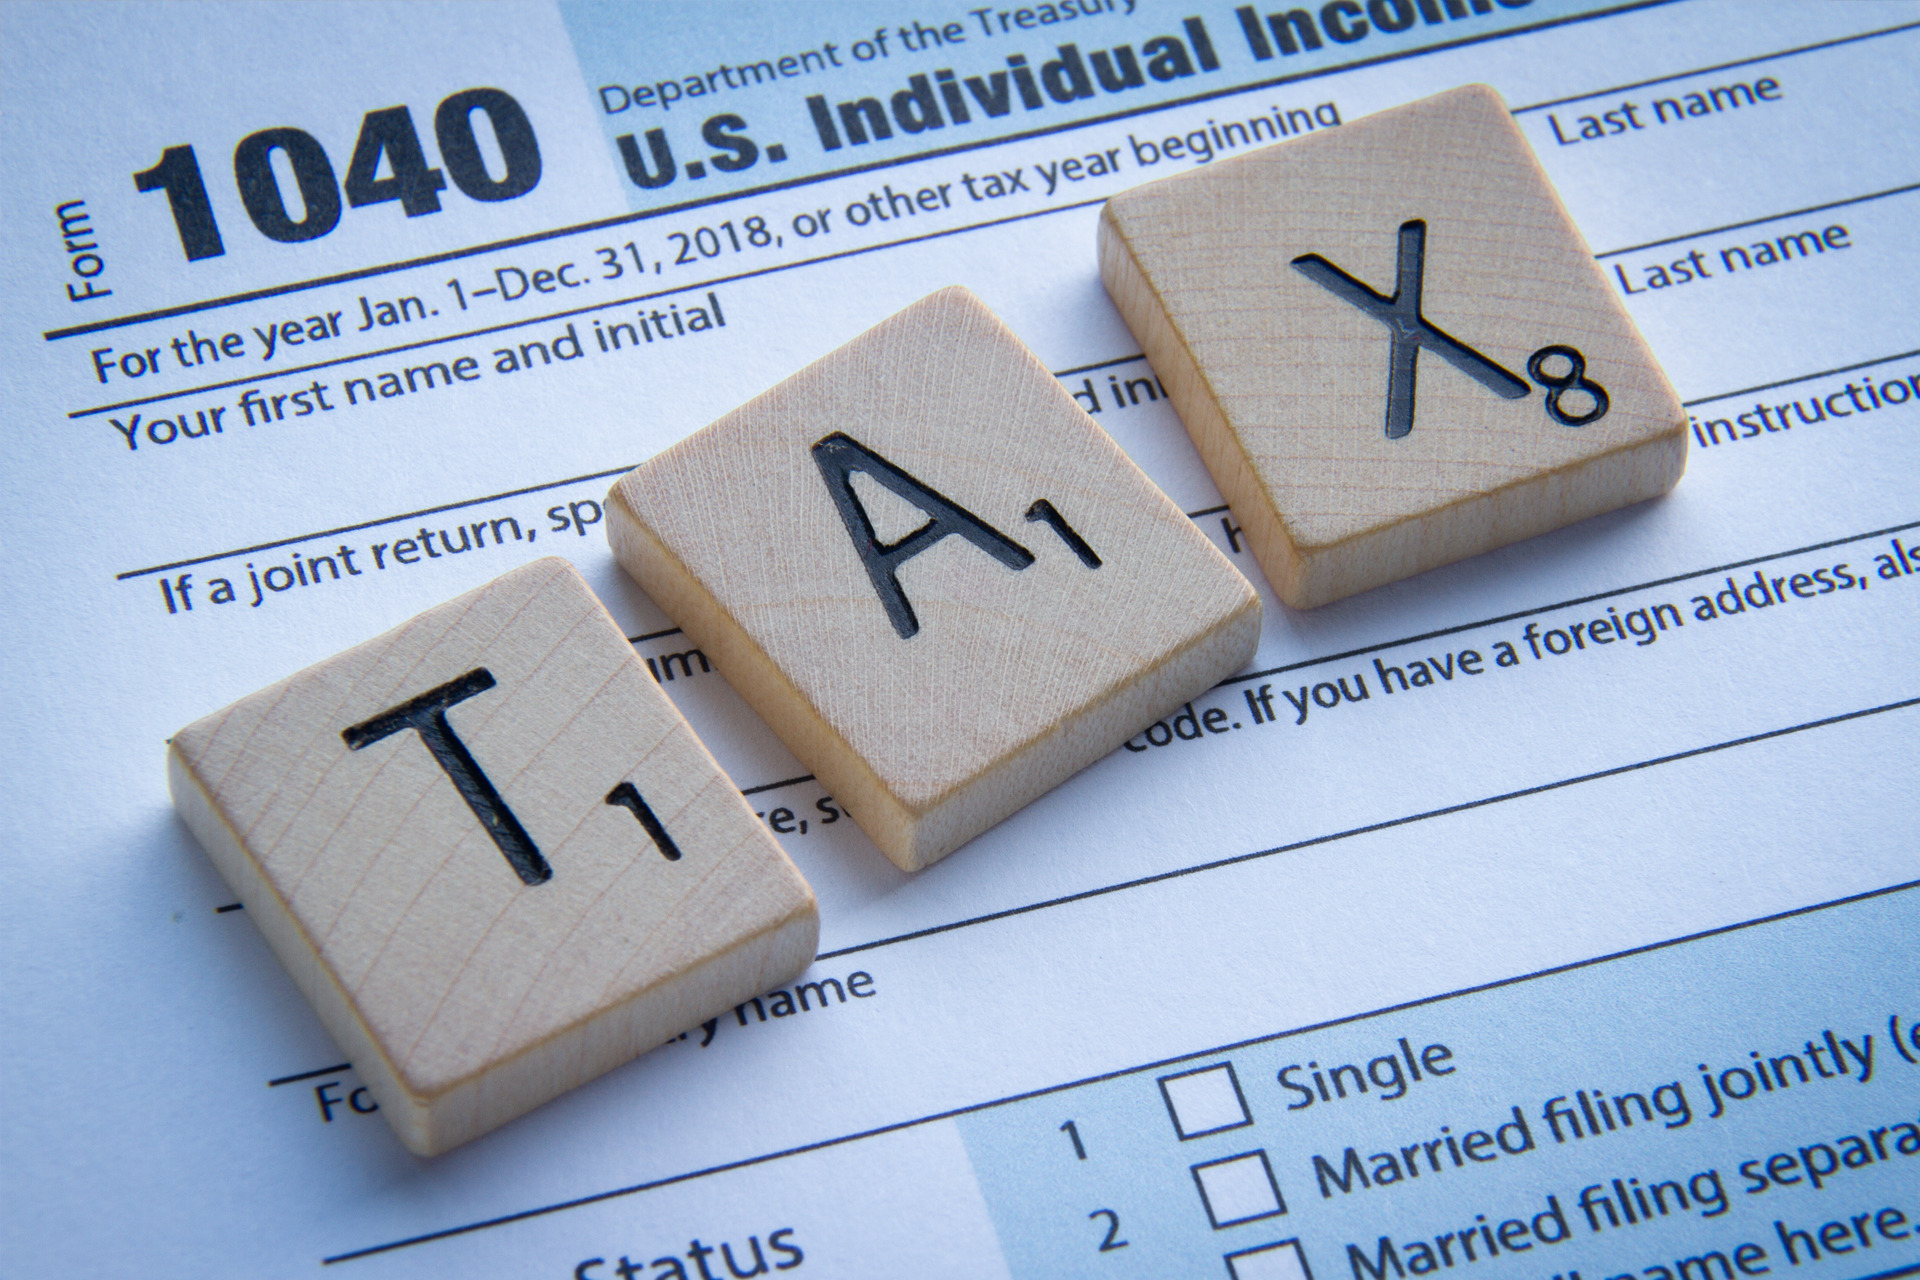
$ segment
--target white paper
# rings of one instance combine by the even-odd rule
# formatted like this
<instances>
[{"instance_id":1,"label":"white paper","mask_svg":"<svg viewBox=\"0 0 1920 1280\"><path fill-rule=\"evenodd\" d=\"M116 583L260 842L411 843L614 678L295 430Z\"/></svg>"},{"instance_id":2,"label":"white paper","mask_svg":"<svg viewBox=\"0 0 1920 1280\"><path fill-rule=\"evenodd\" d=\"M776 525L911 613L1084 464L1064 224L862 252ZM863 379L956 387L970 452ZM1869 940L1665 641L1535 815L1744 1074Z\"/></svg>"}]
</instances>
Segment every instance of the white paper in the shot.
<instances>
[{"instance_id":1,"label":"white paper","mask_svg":"<svg viewBox=\"0 0 1920 1280\"><path fill-rule=\"evenodd\" d=\"M1920 6L1601 5L1372 0L1307 14L1322 47L1257 57L1228 0L916 12L905 6L15 6L1 14L9 515L2 627L10 805L2 1056L6 1270L21 1275L1490 1275L1851 1278L1920 1265ZM1701 425L1672 496L1307 613L1266 598L1253 669L924 872L900 874L615 566L595 519L610 479L934 288L965 284L1021 335L1266 593L1152 372L1106 297L1093 257L1098 201L1193 163L1252 117L1318 128L1474 80L1495 85ZM818 892L824 924L807 1004L748 1005L468 1146L423 1162L406 1154L168 803L164 739L184 723L530 559L569 555ZM1182 41L1192 75L828 149L807 105L915 93L913 78ZM426 164L449 175L422 212L341 198L337 225L275 241L241 196L235 150L264 129L310 136L345 184L367 114L405 103ZM530 189L506 199L475 199L435 123L442 102L495 88L523 109L541 158ZM168 149L192 146L223 253L189 261L165 190L138 191ZM462 174L498 197L515 175L481 113ZM283 234L326 224L273 151ZM1639 640L1552 652L1611 609ZM674 181L635 185L619 139L659 175L649 130L674 156ZM595 333L683 318L673 335L602 351ZM1633 1191L1671 1182L1664 1211L1628 1224Z\"/></svg>"}]
</instances>

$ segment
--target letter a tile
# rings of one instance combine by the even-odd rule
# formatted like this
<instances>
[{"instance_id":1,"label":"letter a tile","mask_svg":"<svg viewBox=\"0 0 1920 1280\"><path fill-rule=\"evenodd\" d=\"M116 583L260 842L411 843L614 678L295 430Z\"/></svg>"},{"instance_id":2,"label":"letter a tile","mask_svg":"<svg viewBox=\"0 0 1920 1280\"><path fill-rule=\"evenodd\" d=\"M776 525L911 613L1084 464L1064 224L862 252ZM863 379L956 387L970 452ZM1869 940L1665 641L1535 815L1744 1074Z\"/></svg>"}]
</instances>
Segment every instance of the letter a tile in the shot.
<instances>
[{"instance_id":1,"label":"letter a tile","mask_svg":"<svg viewBox=\"0 0 1920 1280\"><path fill-rule=\"evenodd\" d=\"M1684 470L1687 415L1496 91L1473 85L1141 187L1108 201L1100 225L1100 260L1108 290L1166 384L1187 428L1280 598L1297 608L1317 605L1667 492Z\"/></svg>"},{"instance_id":2,"label":"letter a tile","mask_svg":"<svg viewBox=\"0 0 1920 1280\"><path fill-rule=\"evenodd\" d=\"M186 727L171 742L168 771L175 804L410 1150L433 1155L474 1137L803 971L814 955L819 923L811 890L642 665L612 618L564 559L534 562Z\"/></svg>"},{"instance_id":3,"label":"letter a tile","mask_svg":"<svg viewBox=\"0 0 1920 1280\"><path fill-rule=\"evenodd\" d=\"M920 301L620 479L609 494L609 534L618 560L703 650L891 860L908 871L930 864L1244 665L1258 641L1260 605L1249 584L1094 422L1031 352L969 291L951 287Z\"/></svg>"}]
</instances>

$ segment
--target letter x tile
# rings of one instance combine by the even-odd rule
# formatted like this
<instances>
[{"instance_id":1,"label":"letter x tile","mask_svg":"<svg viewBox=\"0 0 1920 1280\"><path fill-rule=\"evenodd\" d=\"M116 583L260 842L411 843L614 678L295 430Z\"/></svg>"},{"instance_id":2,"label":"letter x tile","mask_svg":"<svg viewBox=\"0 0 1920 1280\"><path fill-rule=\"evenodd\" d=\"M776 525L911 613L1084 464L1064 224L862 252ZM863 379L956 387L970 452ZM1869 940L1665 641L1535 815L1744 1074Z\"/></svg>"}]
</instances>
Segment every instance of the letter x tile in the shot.
<instances>
[{"instance_id":1,"label":"letter x tile","mask_svg":"<svg viewBox=\"0 0 1920 1280\"><path fill-rule=\"evenodd\" d=\"M1685 462L1687 416L1495 90L1473 85L1135 189L1108 202L1100 226L1101 267L1109 292L1146 351L1276 591L1287 604L1307 608L1667 492L1678 481Z\"/></svg>"},{"instance_id":2,"label":"letter x tile","mask_svg":"<svg viewBox=\"0 0 1920 1280\"><path fill-rule=\"evenodd\" d=\"M169 770L174 803L410 1149L432 1155L470 1139L804 970L813 958L819 924L811 890L645 669L612 619L566 560L534 562L189 726L171 740Z\"/></svg>"},{"instance_id":3,"label":"letter x tile","mask_svg":"<svg viewBox=\"0 0 1920 1280\"><path fill-rule=\"evenodd\" d=\"M1249 584L1083 411L1046 368L969 291L953 287L922 300L622 478L609 494L609 535L619 561L684 629L889 857L907 871L925 867L1245 664L1258 640L1260 605Z\"/></svg>"}]
</instances>

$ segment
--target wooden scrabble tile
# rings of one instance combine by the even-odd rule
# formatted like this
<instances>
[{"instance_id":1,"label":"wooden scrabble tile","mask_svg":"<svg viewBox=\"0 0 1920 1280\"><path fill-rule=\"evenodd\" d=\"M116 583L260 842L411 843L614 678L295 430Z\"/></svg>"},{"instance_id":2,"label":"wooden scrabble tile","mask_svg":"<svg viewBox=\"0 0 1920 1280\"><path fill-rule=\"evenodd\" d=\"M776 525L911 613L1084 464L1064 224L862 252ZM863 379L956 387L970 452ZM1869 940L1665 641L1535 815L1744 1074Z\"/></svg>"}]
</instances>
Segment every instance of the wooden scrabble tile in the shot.
<instances>
[{"instance_id":1,"label":"wooden scrabble tile","mask_svg":"<svg viewBox=\"0 0 1920 1280\"><path fill-rule=\"evenodd\" d=\"M1137 188L1107 202L1100 225L1100 259L1108 290L1144 348L1279 596L1294 607L1310 607L1666 492L1679 480L1686 456L1686 414L1495 90L1471 86Z\"/></svg>"},{"instance_id":2,"label":"wooden scrabble tile","mask_svg":"<svg viewBox=\"0 0 1920 1280\"><path fill-rule=\"evenodd\" d=\"M811 890L650 676L606 611L564 559L532 563L188 726L172 740L168 761L174 802L410 1149L432 1155L468 1140L804 970L814 955L819 923Z\"/></svg>"},{"instance_id":3,"label":"wooden scrabble tile","mask_svg":"<svg viewBox=\"0 0 1920 1280\"><path fill-rule=\"evenodd\" d=\"M967 290L952 287L925 298L618 480L608 497L609 533L617 558L702 649L890 859L907 871L927 866L1245 664L1257 643L1261 608L1249 584L1083 411L1041 363Z\"/></svg>"}]
</instances>

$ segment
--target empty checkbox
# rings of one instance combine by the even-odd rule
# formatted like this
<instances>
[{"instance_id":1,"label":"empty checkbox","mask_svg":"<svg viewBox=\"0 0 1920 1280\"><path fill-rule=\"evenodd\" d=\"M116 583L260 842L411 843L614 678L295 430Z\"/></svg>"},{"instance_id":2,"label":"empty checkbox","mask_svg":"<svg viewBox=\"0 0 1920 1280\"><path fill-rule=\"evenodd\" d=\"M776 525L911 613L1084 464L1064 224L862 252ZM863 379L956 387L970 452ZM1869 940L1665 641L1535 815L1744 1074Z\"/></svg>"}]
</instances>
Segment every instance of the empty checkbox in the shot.
<instances>
[{"instance_id":1,"label":"empty checkbox","mask_svg":"<svg viewBox=\"0 0 1920 1280\"><path fill-rule=\"evenodd\" d=\"M1213 1227L1219 1229L1288 1212L1263 1149L1192 1166L1192 1172Z\"/></svg>"},{"instance_id":2,"label":"empty checkbox","mask_svg":"<svg viewBox=\"0 0 1920 1280\"><path fill-rule=\"evenodd\" d=\"M1298 1239L1273 1243L1226 1255L1225 1261L1232 1280L1313 1280Z\"/></svg>"},{"instance_id":3,"label":"empty checkbox","mask_svg":"<svg viewBox=\"0 0 1920 1280\"><path fill-rule=\"evenodd\" d=\"M1251 1124L1252 1120L1230 1061L1159 1078L1159 1084L1177 1134L1183 1141Z\"/></svg>"}]
</instances>

